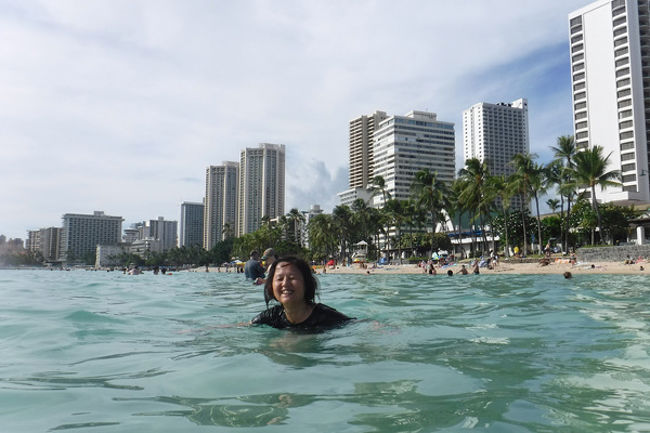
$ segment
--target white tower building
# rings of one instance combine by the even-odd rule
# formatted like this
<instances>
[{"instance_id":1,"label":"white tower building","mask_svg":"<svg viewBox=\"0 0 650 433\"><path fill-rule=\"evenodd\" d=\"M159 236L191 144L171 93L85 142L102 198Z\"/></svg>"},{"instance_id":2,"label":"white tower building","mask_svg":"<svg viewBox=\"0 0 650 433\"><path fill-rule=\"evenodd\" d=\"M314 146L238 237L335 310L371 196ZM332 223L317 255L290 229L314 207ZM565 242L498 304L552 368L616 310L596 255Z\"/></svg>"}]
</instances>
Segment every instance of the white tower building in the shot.
<instances>
[{"instance_id":1,"label":"white tower building","mask_svg":"<svg viewBox=\"0 0 650 433\"><path fill-rule=\"evenodd\" d=\"M256 148L247 148L241 152L240 161L239 186L237 225L236 235L238 236L255 231L260 227L262 218L266 216L271 219L284 215L285 187L285 146L281 144L262 143Z\"/></svg>"},{"instance_id":2,"label":"white tower building","mask_svg":"<svg viewBox=\"0 0 650 433\"><path fill-rule=\"evenodd\" d=\"M454 124L450 122L439 121L435 113L420 111L412 111L403 116L391 116L380 122L378 129L374 132L374 176L380 175L384 178L386 189L394 199L405 200L411 196L410 188L415 175L420 170L427 169L431 172L436 172L439 180L451 183L455 175L455 139ZM374 196L374 206L383 207L383 196Z\"/></svg>"},{"instance_id":3,"label":"white tower building","mask_svg":"<svg viewBox=\"0 0 650 433\"><path fill-rule=\"evenodd\" d=\"M229 235L234 235L236 231L239 170L239 162L225 161L219 166L211 166L206 169L206 188L204 204L203 231L203 248L210 249L217 243Z\"/></svg>"},{"instance_id":4,"label":"white tower building","mask_svg":"<svg viewBox=\"0 0 650 433\"><path fill-rule=\"evenodd\" d=\"M645 0L599 0L569 14L573 99L574 129L577 148L584 149L598 145L603 147L605 156L610 154L608 170L621 170L623 187L610 187L602 191L597 191L597 198L605 202L650 201L650 180L648 162L648 133L650 125L650 21L649 1Z\"/></svg>"}]
</instances>

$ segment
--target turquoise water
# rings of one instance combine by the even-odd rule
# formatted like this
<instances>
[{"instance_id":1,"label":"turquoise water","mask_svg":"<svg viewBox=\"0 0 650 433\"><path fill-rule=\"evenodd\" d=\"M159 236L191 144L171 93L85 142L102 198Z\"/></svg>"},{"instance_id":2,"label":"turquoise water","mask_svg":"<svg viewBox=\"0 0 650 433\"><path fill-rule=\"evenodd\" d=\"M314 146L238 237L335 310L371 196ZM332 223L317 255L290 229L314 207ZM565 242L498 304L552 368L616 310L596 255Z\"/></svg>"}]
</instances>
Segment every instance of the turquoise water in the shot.
<instances>
[{"instance_id":1,"label":"turquoise water","mask_svg":"<svg viewBox=\"0 0 650 433\"><path fill-rule=\"evenodd\" d=\"M557 275L529 276L321 275L321 301L364 320L323 334L303 335L262 327L222 327L248 320L264 308L262 290L245 282L241 274L189 273L132 276L107 272L13 271L0 271L0 432L200 432L212 431L263 432L621 432L650 431L650 279L642 276L579 275L568 281Z\"/></svg>"}]
</instances>

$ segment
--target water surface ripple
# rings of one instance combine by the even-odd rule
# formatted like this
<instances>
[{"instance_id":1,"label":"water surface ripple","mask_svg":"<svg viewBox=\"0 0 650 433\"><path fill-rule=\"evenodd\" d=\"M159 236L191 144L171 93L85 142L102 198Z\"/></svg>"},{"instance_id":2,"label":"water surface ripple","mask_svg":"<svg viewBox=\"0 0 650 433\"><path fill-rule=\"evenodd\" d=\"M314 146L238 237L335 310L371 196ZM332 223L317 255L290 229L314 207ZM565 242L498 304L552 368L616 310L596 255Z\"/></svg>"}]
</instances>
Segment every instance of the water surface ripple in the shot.
<instances>
[{"instance_id":1,"label":"water surface ripple","mask_svg":"<svg viewBox=\"0 0 650 433\"><path fill-rule=\"evenodd\" d=\"M208 431L397 432L650 432L650 278L641 276L579 275L568 281L557 275L520 276L514 275L447 276L409 275L320 275L320 300L360 320L344 328L310 336L262 327L229 326L248 320L264 308L262 292L237 274L193 273L131 276L107 272L7 271L0 271L0 353L0 424L6 432L36 432L68 430L74 432L199 432Z\"/></svg>"}]
</instances>

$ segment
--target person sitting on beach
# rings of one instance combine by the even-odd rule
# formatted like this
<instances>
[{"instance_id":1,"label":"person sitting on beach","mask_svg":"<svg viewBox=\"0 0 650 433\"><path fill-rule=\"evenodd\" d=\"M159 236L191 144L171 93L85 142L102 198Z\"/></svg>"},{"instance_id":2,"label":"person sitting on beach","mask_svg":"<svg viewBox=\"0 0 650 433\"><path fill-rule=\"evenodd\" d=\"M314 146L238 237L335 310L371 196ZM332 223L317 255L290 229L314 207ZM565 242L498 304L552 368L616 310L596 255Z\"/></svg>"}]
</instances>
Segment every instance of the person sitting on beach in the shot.
<instances>
[{"instance_id":1,"label":"person sitting on beach","mask_svg":"<svg viewBox=\"0 0 650 433\"><path fill-rule=\"evenodd\" d=\"M431 275L436 275L437 273L437 272L433 263L433 261L429 261L428 268L428 274Z\"/></svg>"},{"instance_id":2,"label":"person sitting on beach","mask_svg":"<svg viewBox=\"0 0 650 433\"><path fill-rule=\"evenodd\" d=\"M268 325L278 329L319 330L323 330L338 327L353 319L326 305L314 301L317 285L317 281L312 274L309 264L303 260L295 257L283 257L275 261L271 267L264 288L265 298L267 309L252 319L251 324L258 325ZM268 303L272 300L278 301L279 305L268 308Z\"/></svg>"},{"instance_id":3,"label":"person sitting on beach","mask_svg":"<svg viewBox=\"0 0 650 433\"><path fill-rule=\"evenodd\" d=\"M467 275L468 273L468 271L464 264L461 267L460 271L459 272L463 275Z\"/></svg>"},{"instance_id":4,"label":"person sitting on beach","mask_svg":"<svg viewBox=\"0 0 650 433\"><path fill-rule=\"evenodd\" d=\"M479 268L479 263L480 262L476 261L474 266L473 269L473 274L478 274L480 273Z\"/></svg>"}]
</instances>

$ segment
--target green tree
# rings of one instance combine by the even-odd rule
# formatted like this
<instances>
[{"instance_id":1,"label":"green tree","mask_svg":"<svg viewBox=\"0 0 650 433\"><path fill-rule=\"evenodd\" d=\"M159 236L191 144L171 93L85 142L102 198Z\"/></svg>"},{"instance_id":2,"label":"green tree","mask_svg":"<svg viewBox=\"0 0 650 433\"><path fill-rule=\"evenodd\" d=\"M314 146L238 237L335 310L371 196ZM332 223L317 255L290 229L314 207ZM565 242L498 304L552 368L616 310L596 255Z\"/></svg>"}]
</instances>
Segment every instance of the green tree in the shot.
<instances>
[{"instance_id":1,"label":"green tree","mask_svg":"<svg viewBox=\"0 0 650 433\"><path fill-rule=\"evenodd\" d=\"M431 227L431 233L432 239L436 232L436 227L440 219L439 217L443 210L446 198L449 194L449 189L446 183L438 179L437 173L427 169L416 172L411 188L415 198L415 203L418 207L426 209Z\"/></svg>"},{"instance_id":2,"label":"green tree","mask_svg":"<svg viewBox=\"0 0 650 433\"><path fill-rule=\"evenodd\" d=\"M478 218L482 234L483 240L481 251L487 246L487 240L484 221L484 216L489 214L492 202L487 190L488 186L489 171L486 162L482 162L476 158L467 159L465 168L461 169L458 174L462 185L460 196L460 200L464 202L468 209L474 209L473 221Z\"/></svg>"},{"instance_id":3,"label":"green tree","mask_svg":"<svg viewBox=\"0 0 650 433\"><path fill-rule=\"evenodd\" d=\"M608 170L607 167L611 153L604 157L602 146L594 146L594 147L577 153L574 158L575 162L574 176L576 184L580 187L589 188L591 193L591 202L597 218L599 232L602 240L604 235L601 215L596 197L596 186L605 189L611 186L618 186L622 185L617 181L620 175L618 170Z\"/></svg>"}]
</instances>

